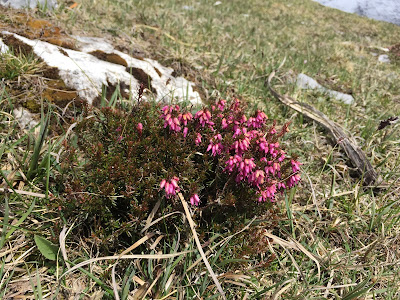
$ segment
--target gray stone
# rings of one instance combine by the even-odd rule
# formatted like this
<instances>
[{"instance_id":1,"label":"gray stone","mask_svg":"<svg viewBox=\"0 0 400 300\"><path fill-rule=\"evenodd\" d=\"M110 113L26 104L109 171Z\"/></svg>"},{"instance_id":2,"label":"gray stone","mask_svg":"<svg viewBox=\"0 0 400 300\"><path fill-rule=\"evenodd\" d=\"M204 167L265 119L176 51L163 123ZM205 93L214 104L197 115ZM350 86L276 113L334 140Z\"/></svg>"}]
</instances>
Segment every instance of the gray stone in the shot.
<instances>
[{"instance_id":1,"label":"gray stone","mask_svg":"<svg viewBox=\"0 0 400 300\"><path fill-rule=\"evenodd\" d=\"M0 5L7 6L18 9L23 8L34 8L38 6L43 7L50 9L57 7L57 0L0 0Z\"/></svg>"},{"instance_id":2,"label":"gray stone","mask_svg":"<svg viewBox=\"0 0 400 300\"><path fill-rule=\"evenodd\" d=\"M311 89L319 91L326 94L330 97L342 102L346 104L353 104L354 102L354 98L350 95L335 91L326 88L321 85L314 79L302 73L301 73L297 76L296 83L296 84L299 88L304 89Z\"/></svg>"},{"instance_id":3,"label":"gray stone","mask_svg":"<svg viewBox=\"0 0 400 300\"><path fill-rule=\"evenodd\" d=\"M5 53L9 51L9 47L5 44L3 42L1 38L0 39L0 54L3 53Z\"/></svg>"},{"instance_id":4,"label":"gray stone","mask_svg":"<svg viewBox=\"0 0 400 300\"><path fill-rule=\"evenodd\" d=\"M35 119L35 115L30 112L22 107L18 107L13 110L13 114L19 125L21 129L24 129L29 130L33 128L39 124L39 122Z\"/></svg>"},{"instance_id":5,"label":"gray stone","mask_svg":"<svg viewBox=\"0 0 400 300\"><path fill-rule=\"evenodd\" d=\"M380 55L379 54L378 60L379 62L386 63L390 63L390 60L388 55L384 54Z\"/></svg>"},{"instance_id":6,"label":"gray stone","mask_svg":"<svg viewBox=\"0 0 400 300\"><path fill-rule=\"evenodd\" d=\"M45 62L48 66L57 68L59 75L67 87L77 91L78 95L90 104L102 93L103 86L115 86L119 85L123 88L122 92L137 97L141 79L137 77L143 77L151 79L151 90L153 93L148 93L150 97L154 97L158 101L170 101L173 99L177 101L188 101L196 105L202 103L201 98L195 87L194 83L180 76L176 77L173 74L173 69L162 65L158 62L154 60L146 58L135 58L117 50L109 43L105 39L99 38L84 37L74 36L77 49L73 50L54 45L40 40L32 40L14 33L2 31L2 35L11 35L20 41L31 47L34 54ZM92 54L98 52L104 56L111 55L119 59L119 63L110 62ZM132 73L132 69L139 73L139 76ZM148 96L143 95L144 99Z\"/></svg>"}]
</instances>

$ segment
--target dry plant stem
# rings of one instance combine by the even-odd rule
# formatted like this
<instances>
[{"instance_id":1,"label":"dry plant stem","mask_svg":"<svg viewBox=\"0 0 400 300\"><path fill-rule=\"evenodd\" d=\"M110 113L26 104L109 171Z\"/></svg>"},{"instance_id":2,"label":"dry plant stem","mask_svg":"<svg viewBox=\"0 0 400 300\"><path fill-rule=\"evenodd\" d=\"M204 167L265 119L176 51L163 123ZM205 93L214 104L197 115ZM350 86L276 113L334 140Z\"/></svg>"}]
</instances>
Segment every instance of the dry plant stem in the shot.
<instances>
[{"instance_id":1,"label":"dry plant stem","mask_svg":"<svg viewBox=\"0 0 400 300\"><path fill-rule=\"evenodd\" d=\"M227 243L234 237L243 232L249 228L256 218L255 216L244 228L228 237L223 239L223 240L212 246L210 248L207 252L206 250L206 255L207 255L213 251L214 251L214 249L225 243ZM202 259L200 258L194 262L187 270L187 272L188 272L196 266Z\"/></svg>"},{"instance_id":2,"label":"dry plant stem","mask_svg":"<svg viewBox=\"0 0 400 300\"><path fill-rule=\"evenodd\" d=\"M176 257L185 254L192 252L193 251L182 251L182 252L170 254L136 254L132 255L112 256L108 256L95 258L87 260L76 265L70 269L65 272L59 279L60 280L65 276L70 273L82 267L94 262L105 260L131 259L167 259Z\"/></svg>"},{"instance_id":3,"label":"dry plant stem","mask_svg":"<svg viewBox=\"0 0 400 300\"><path fill-rule=\"evenodd\" d=\"M44 198L47 196L44 194L31 192L27 191L19 190L4 188L0 188L0 192L7 192L12 193L14 192L18 194L31 196L40 198Z\"/></svg>"},{"instance_id":4,"label":"dry plant stem","mask_svg":"<svg viewBox=\"0 0 400 300\"><path fill-rule=\"evenodd\" d=\"M316 255L310 252L301 245L300 243L293 239L289 242L280 238L265 230L264 235L273 240L273 242L281 246L285 249L286 248L288 248L303 252L309 258L314 261L317 266L318 272L318 279L322 278L321 277L321 269L319 261L322 261L322 259Z\"/></svg>"},{"instance_id":5,"label":"dry plant stem","mask_svg":"<svg viewBox=\"0 0 400 300\"><path fill-rule=\"evenodd\" d=\"M154 233L149 233L136 242L131 246L122 252L119 256L120 257L121 257L125 254L133 250L143 243L149 239L153 236L154 236ZM120 298L118 292L119 288L116 281L115 270L116 267L119 261L119 259L117 259L112 268L112 284L114 295L116 300L119 300Z\"/></svg>"},{"instance_id":6,"label":"dry plant stem","mask_svg":"<svg viewBox=\"0 0 400 300\"><path fill-rule=\"evenodd\" d=\"M292 98L286 95L281 95L274 90L271 86L271 81L275 75L275 70L269 76L267 82L269 89L276 99L280 101L284 104L297 111L309 118L315 121L329 131L337 144L340 145L359 172L363 177L363 183L368 186L382 181L382 180L366 157L364 153L359 147L356 142L346 135L342 127L331 120L324 114L310 105L308 104L296 101Z\"/></svg>"},{"instance_id":7,"label":"dry plant stem","mask_svg":"<svg viewBox=\"0 0 400 300\"><path fill-rule=\"evenodd\" d=\"M209 263L205 255L200 242L197 235L196 231L194 227L194 223L191 217L191 215L189 211L188 206L182 194L178 192L178 195L182 203L184 209L191 229L198 249L201 256L215 284L223 299L226 299L225 293L222 288L218 280Z\"/></svg>"}]
</instances>

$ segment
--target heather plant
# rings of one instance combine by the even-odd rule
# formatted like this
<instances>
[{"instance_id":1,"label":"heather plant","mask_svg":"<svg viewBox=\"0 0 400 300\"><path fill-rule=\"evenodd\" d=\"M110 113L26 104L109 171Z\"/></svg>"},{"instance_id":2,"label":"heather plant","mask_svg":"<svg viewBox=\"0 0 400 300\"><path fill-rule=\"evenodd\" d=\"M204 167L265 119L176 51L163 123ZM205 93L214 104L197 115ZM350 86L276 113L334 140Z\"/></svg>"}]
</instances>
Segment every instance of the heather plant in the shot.
<instances>
[{"instance_id":1,"label":"heather plant","mask_svg":"<svg viewBox=\"0 0 400 300\"><path fill-rule=\"evenodd\" d=\"M269 121L265 113L257 111L248 118L245 113L245 106L237 99L230 102L223 100L192 113L190 108L177 105L165 105L143 102L139 101L130 111L115 107L87 108L75 131L75 137L65 143L66 153L62 168L64 172L63 184L66 198L57 204L64 217L75 216L89 226L89 231L103 240L111 242L117 238L134 232L147 217L157 203L161 204L160 214L183 210L177 193L181 193L194 209L203 229L218 230L235 226L245 218L264 213L279 194L299 183L299 162L287 155L278 142L288 130L288 123L278 131L275 121Z\"/></svg>"}]
</instances>

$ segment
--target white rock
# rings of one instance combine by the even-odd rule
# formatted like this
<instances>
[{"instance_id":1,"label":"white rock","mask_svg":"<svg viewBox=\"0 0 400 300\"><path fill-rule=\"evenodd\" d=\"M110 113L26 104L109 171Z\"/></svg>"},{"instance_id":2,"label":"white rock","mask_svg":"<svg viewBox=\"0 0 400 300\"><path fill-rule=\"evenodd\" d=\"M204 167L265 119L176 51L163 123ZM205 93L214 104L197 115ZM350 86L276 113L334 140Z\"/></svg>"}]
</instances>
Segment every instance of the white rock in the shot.
<instances>
[{"instance_id":1,"label":"white rock","mask_svg":"<svg viewBox=\"0 0 400 300\"><path fill-rule=\"evenodd\" d=\"M38 6L43 7L47 7L48 9L52 9L56 7L57 7L57 1L55 0L0 0L0 5L7 6L18 9L23 8L34 8Z\"/></svg>"},{"instance_id":2,"label":"white rock","mask_svg":"<svg viewBox=\"0 0 400 300\"><path fill-rule=\"evenodd\" d=\"M34 119L34 114L33 114L27 110L22 107L18 107L13 110L13 114L19 125L22 129L26 129L29 130L38 125L40 123Z\"/></svg>"},{"instance_id":3,"label":"white rock","mask_svg":"<svg viewBox=\"0 0 400 300\"><path fill-rule=\"evenodd\" d=\"M301 73L297 76L296 83L296 84L299 88L304 89L311 89L320 91L337 100L341 101L346 104L353 104L354 102L354 98L350 95L335 91L326 88L321 85L314 79L302 73Z\"/></svg>"},{"instance_id":4,"label":"white rock","mask_svg":"<svg viewBox=\"0 0 400 300\"><path fill-rule=\"evenodd\" d=\"M12 35L26 44L32 47L34 53L44 61L48 66L57 68L59 71L59 75L66 85L66 86L75 90L81 98L87 100L89 104L92 104L94 99L101 95L103 85L107 86L110 84L114 86L122 83L129 88L124 91L128 94L132 93L133 98L137 96L140 84L138 80L128 72L130 68L137 68L143 70L151 79L151 86L156 92L156 100L170 100L172 95L178 101L183 101L188 100L194 104L200 104L201 100L200 95L193 90L194 84L181 77L172 77L173 69L166 67L151 59L137 59L130 56L113 48L113 46L103 39L93 38L76 37L77 47L79 51L64 48L45 42L38 40L31 40L13 33L4 31L1 33ZM100 59L89 53L99 50L107 54L115 54L126 61L127 67L122 65L109 62Z\"/></svg>"},{"instance_id":5,"label":"white rock","mask_svg":"<svg viewBox=\"0 0 400 300\"><path fill-rule=\"evenodd\" d=\"M301 73L297 76L297 80L296 82L297 86L301 88L302 89L324 89L317 81L310 77L302 73Z\"/></svg>"},{"instance_id":6,"label":"white rock","mask_svg":"<svg viewBox=\"0 0 400 300\"><path fill-rule=\"evenodd\" d=\"M182 9L192 11L190 10L194 10L194 7L190 5L184 5L183 4Z\"/></svg>"},{"instance_id":7,"label":"white rock","mask_svg":"<svg viewBox=\"0 0 400 300\"><path fill-rule=\"evenodd\" d=\"M386 63L390 63L390 60L388 55L384 54L380 55L379 54L378 60L379 62Z\"/></svg>"},{"instance_id":8,"label":"white rock","mask_svg":"<svg viewBox=\"0 0 400 300\"><path fill-rule=\"evenodd\" d=\"M5 53L9 51L9 47L5 44L3 42L1 38L0 39L0 54L3 53Z\"/></svg>"}]
</instances>

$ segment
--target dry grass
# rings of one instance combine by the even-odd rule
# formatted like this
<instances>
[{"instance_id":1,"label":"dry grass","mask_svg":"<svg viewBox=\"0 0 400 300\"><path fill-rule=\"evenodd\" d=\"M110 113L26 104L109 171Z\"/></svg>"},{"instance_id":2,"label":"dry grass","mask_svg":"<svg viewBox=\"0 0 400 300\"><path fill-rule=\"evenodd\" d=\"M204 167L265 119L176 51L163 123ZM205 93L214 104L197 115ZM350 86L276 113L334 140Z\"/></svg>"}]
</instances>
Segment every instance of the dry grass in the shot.
<instances>
[{"instance_id":1,"label":"dry grass","mask_svg":"<svg viewBox=\"0 0 400 300\"><path fill-rule=\"evenodd\" d=\"M323 7L311 1L225 1L216 7L213 1L192 2L174 1L157 1L87 0L71 10L66 3L54 13L38 12L41 16L59 24L71 33L107 36L127 51L141 51L170 65L202 84L209 98L237 96L247 100L251 106L265 109L270 118L293 121L285 145L294 153L298 153L303 164L303 180L299 187L276 204L280 219L273 229L257 224L267 238L266 251L260 260L272 258L267 268L259 269L257 260L250 261L240 274L220 274L219 279L229 298L258 299L399 299L400 247L399 124L377 131L378 121L400 113L400 82L398 64L381 64L371 53L383 53L380 48L397 44L400 38L400 27L359 17ZM190 290L193 295L210 297L215 289L211 279L201 273L200 258L188 255L184 259L188 278L168 267L173 262L139 261L113 269L113 264L95 263L83 273L68 274L62 284L65 298L76 296L78 290L91 298L114 297L113 286L123 287L128 281L135 286L136 296L147 294L165 299L183 298ZM40 206L35 205L35 209L7 239L0 251L5 266L0 273L0 287L7 286L7 294L44 295L54 292L63 269L41 261L32 239L32 232L51 237L50 225L57 220L47 218ZM359 142L373 166L380 172L389 187L378 189L362 186L347 158L320 127L278 103L271 96L265 85L266 78L286 56L287 62L280 71L281 84L276 87L283 93L287 92L294 98L311 104L342 125ZM19 162L26 152L33 152L15 124L8 99L3 95L1 99L1 169L22 176ZM299 90L291 83L291 78L302 71L330 88L352 94L357 101L353 106L347 106L318 93ZM98 256L95 249L89 248L83 239L80 244L70 244L66 234L64 260L79 263L79 258L88 261ZM9 198L10 212L9 223L15 225L29 206L33 198L22 195L2 194L1 199ZM235 246L222 243L224 237L217 236L204 250L216 273L220 265L210 254L226 259ZM161 245L170 245L171 253L194 251L195 245L179 245L179 237L167 243L161 235L155 235L144 242L150 254ZM16 188L30 192L44 193L45 187L27 183ZM0 208L0 221L5 223L4 208ZM11 229L3 224L2 235ZM196 284L203 279L206 283L204 288ZM222 253L217 250L221 245L226 245ZM189 282L195 282L194 286L184 286ZM158 296L157 289L163 290Z\"/></svg>"}]
</instances>

